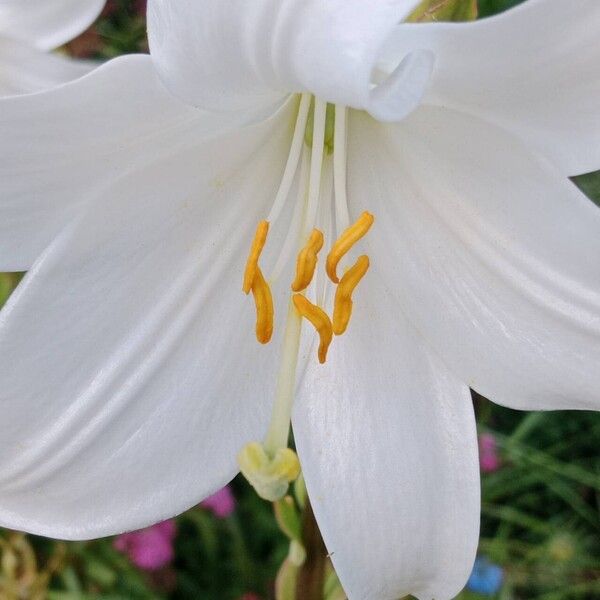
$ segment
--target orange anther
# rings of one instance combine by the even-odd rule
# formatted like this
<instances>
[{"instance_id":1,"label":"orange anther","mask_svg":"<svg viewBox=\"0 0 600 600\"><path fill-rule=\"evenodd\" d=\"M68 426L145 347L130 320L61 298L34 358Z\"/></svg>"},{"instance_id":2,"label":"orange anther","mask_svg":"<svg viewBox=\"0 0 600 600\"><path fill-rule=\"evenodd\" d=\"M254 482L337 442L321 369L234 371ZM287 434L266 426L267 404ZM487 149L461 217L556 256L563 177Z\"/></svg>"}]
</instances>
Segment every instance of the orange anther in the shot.
<instances>
[{"instance_id":1,"label":"orange anther","mask_svg":"<svg viewBox=\"0 0 600 600\"><path fill-rule=\"evenodd\" d=\"M329 277L335 284L339 283L339 279L336 272L338 264L344 255L351 249L353 245L367 233L371 227L374 221L374 216L368 212L363 212L356 222L345 230L335 243L329 253L326 263L326 270Z\"/></svg>"},{"instance_id":2,"label":"orange anther","mask_svg":"<svg viewBox=\"0 0 600 600\"><path fill-rule=\"evenodd\" d=\"M247 294L251 291L254 279L258 269L258 261L266 241L269 228L269 221L263 220L258 224L255 235L247 261L244 275L243 286L243 291Z\"/></svg>"},{"instance_id":3,"label":"orange anther","mask_svg":"<svg viewBox=\"0 0 600 600\"><path fill-rule=\"evenodd\" d=\"M364 255L358 258L356 262L343 276L336 290L334 303L333 322L333 330L336 335L341 335L345 332L351 317L353 304L352 297L353 291L364 276L369 268L369 260L368 256Z\"/></svg>"},{"instance_id":4,"label":"orange anther","mask_svg":"<svg viewBox=\"0 0 600 600\"><path fill-rule=\"evenodd\" d=\"M333 337L332 323L328 315L319 307L313 304L302 294L294 294L292 298L296 309L300 315L310 321L317 331L320 337L320 343L318 353L319 361L321 364L325 363L328 349Z\"/></svg>"},{"instance_id":5,"label":"orange anther","mask_svg":"<svg viewBox=\"0 0 600 600\"><path fill-rule=\"evenodd\" d=\"M307 288L313 278L318 259L318 252L322 249L324 242L324 237L322 232L317 229L313 229L310 238L305 246L298 255L297 260L296 276L291 288L294 292L299 292Z\"/></svg>"},{"instance_id":6,"label":"orange anther","mask_svg":"<svg viewBox=\"0 0 600 600\"><path fill-rule=\"evenodd\" d=\"M262 344L268 343L272 337L274 316L274 308L272 296L270 288L258 266L256 266L255 274L251 289L254 297L256 308L257 317L256 322L256 336L258 341Z\"/></svg>"}]
</instances>

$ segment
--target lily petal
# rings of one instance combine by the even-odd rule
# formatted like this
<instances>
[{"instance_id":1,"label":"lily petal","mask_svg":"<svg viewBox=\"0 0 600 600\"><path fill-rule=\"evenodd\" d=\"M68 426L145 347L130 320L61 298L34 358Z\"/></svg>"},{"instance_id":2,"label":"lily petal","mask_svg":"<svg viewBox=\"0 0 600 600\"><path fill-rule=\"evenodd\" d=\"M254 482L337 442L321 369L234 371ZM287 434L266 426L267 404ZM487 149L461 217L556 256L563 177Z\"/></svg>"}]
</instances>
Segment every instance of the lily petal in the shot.
<instances>
[{"instance_id":1,"label":"lily petal","mask_svg":"<svg viewBox=\"0 0 600 600\"><path fill-rule=\"evenodd\" d=\"M90 26L98 16L105 4L105 0L0 0L0 33L29 43L42 50L49 50L57 47L74 38Z\"/></svg>"},{"instance_id":2,"label":"lily petal","mask_svg":"<svg viewBox=\"0 0 600 600\"><path fill-rule=\"evenodd\" d=\"M494 17L471 23L402 24L398 27L386 50L392 62L417 48L435 53L436 66L425 101L471 112L511 130L553 161L568 177L600 169L600 47L600 3L596 0L529 0L513 9Z\"/></svg>"},{"instance_id":3,"label":"lily petal","mask_svg":"<svg viewBox=\"0 0 600 600\"><path fill-rule=\"evenodd\" d=\"M349 174L352 204L357 215L369 198L369 209L377 215L378 235L370 236L372 263L381 265L404 313L456 375L477 391L500 404L520 409L598 409L600 405L600 370L597 362L600 351L600 210L547 160L533 153L519 138L481 119L439 107L422 107L401 124L386 127L363 115L353 115Z\"/></svg>"},{"instance_id":4,"label":"lily petal","mask_svg":"<svg viewBox=\"0 0 600 600\"><path fill-rule=\"evenodd\" d=\"M30 93L53 87L80 78L98 65L91 61L75 60L62 56L41 51L25 43L5 37L0 37L0 96Z\"/></svg>"},{"instance_id":5,"label":"lily petal","mask_svg":"<svg viewBox=\"0 0 600 600\"><path fill-rule=\"evenodd\" d=\"M129 175L96 200L74 224L63 231L38 260L0 314L0 525L64 539L85 539L141 528L185 510L223 486L237 471L235 456L245 443L266 434L275 379L277 344L259 348L254 336L254 307L240 291L244 268L255 225L276 193L287 153L294 112L287 107L269 121L190 148L183 145L177 155L138 174Z\"/></svg>"},{"instance_id":6,"label":"lily petal","mask_svg":"<svg viewBox=\"0 0 600 600\"><path fill-rule=\"evenodd\" d=\"M172 91L193 105L216 110L238 109L272 102L284 93L308 91L326 100L364 109L384 120L399 120L419 104L433 66L431 52L417 50L409 56L400 57L391 76L376 87L372 81L381 48L398 23L409 14L419 2L414 0L251 0L148 0L148 24L151 53L163 80Z\"/></svg>"},{"instance_id":7,"label":"lily petal","mask_svg":"<svg viewBox=\"0 0 600 600\"><path fill-rule=\"evenodd\" d=\"M149 56L135 55L109 61L85 77L56 89L37 94L0 100L0 271L26 270L67 222L77 215L86 199L115 182L118 178L147 166L221 132L228 131L258 117L255 112L214 115L193 109L174 99L164 88L156 76Z\"/></svg>"},{"instance_id":8,"label":"lily petal","mask_svg":"<svg viewBox=\"0 0 600 600\"><path fill-rule=\"evenodd\" d=\"M375 269L366 276L356 294L356 308L348 331L334 342L325 366L312 361L300 386L300 395L294 418L294 434L312 506L333 564L350 600L394 600L411 594L422 600L450 600L462 589L471 571L478 542L480 497L475 420L469 391L426 348L398 311L385 279Z\"/></svg>"}]
</instances>

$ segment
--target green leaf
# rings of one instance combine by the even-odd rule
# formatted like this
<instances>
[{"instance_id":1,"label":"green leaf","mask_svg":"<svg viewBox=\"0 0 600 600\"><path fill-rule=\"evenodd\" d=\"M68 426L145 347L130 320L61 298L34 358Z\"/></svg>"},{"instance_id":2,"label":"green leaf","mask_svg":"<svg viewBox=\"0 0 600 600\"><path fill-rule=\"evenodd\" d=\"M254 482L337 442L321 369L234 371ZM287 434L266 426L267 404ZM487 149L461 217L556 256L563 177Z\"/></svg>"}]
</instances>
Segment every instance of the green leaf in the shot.
<instances>
[{"instance_id":1,"label":"green leaf","mask_svg":"<svg viewBox=\"0 0 600 600\"><path fill-rule=\"evenodd\" d=\"M291 540L301 541L301 520L295 505L294 499L289 495L274 503L275 516L278 524L282 532Z\"/></svg>"},{"instance_id":2,"label":"green leaf","mask_svg":"<svg viewBox=\"0 0 600 600\"><path fill-rule=\"evenodd\" d=\"M459 22L476 20L478 15L478 7L477 0L423 0L409 17L406 22L420 23L429 22Z\"/></svg>"},{"instance_id":3,"label":"green leaf","mask_svg":"<svg viewBox=\"0 0 600 600\"><path fill-rule=\"evenodd\" d=\"M0 273L0 308L8 299L8 298L19 282L23 275L19 273Z\"/></svg>"},{"instance_id":4,"label":"green leaf","mask_svg":"<svg viewBox=\"0 0 600 600\"><path fill-rule=\"evenodd\" d=\"M573 178L574 183L594 202L598 205L600 205L600 172L596 172L582 175Z\"/></svg>"},{"instance_id":5,"label":"green leaf","mask_svg":"<svg viewBox=\"0 0 600 600\"><path fill-rule=\"evenodd\" d=\"M479 16L480 18L494 15L509 9L523 2L525 0L479 0Z\"/></svg>"},{"instance_id":6,"label":"green leaf","mask_svg":"<svg viewBox=\"0 0 600 600\"><path fill-rule=\"evenodd\" d=\"M114 584L117 578L117 574L106 565L90 556L86 564L86 575L92 580L103 586L107 586L108 587Z\"/></svg>"}]
</instances>

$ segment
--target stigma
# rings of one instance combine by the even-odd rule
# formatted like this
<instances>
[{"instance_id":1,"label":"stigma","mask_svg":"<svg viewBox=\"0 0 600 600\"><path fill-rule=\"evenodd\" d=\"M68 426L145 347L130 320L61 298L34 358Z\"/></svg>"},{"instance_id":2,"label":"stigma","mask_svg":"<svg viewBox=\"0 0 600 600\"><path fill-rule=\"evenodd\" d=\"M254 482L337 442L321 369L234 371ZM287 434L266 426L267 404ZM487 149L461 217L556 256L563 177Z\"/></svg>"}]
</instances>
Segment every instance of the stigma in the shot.
<instances>
[{"instance_id":1,"label":"stigma","mask_svg":"<svg viewBox=\"0 0 600 600\"><path fill-rule=\"evenodd\" d=\"M273 502L282 498L288 490L289 484L295 480L300 474L300 465L296 453L288 448L280 448L271 454L259 442L251 442L244 447L238 455L238 462L242 473L255 489L259 496L266 500Z\"/></svg>"}]
</instances>

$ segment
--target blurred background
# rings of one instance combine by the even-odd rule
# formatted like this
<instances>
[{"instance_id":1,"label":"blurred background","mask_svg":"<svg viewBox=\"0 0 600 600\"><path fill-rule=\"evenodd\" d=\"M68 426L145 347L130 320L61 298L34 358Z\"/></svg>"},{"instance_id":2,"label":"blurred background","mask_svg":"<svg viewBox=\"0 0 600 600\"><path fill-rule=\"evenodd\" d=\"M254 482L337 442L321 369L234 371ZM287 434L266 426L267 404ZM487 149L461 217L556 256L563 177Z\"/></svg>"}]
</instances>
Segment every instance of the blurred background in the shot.
<instances>
[{"instance_id":1,"label":"blurred background","mask_svg":"<svg viewBox=\"0 0 600 600\"><path fill-rule=\"evenodd\" d=\"M521 413L496 406L474 394L480 434L480 463L482 474L482 524L479 557L466 590L461 594L460 599L589 600L600 599L600 459L598 453L600 417L586 412ZM84 543L55 541L0 529L0 600L76 600L99 599L109 600L146 599L266 600L274 598L275 577L288 552L289 540L279 528L270 504L260 500L243 479L235 479L231 485L178 518L135 533ZM74 56L103 60L125 53L148 51L145 36L145 0L112 0L94 26L63 49ZM590 198L600 205L600 173L580 177L575 181ZM480 17L490 16L517 4L522 0L480 0ZM20 280L21 274L0 274L0 307Z\"/></svg>"}]
</instances>

